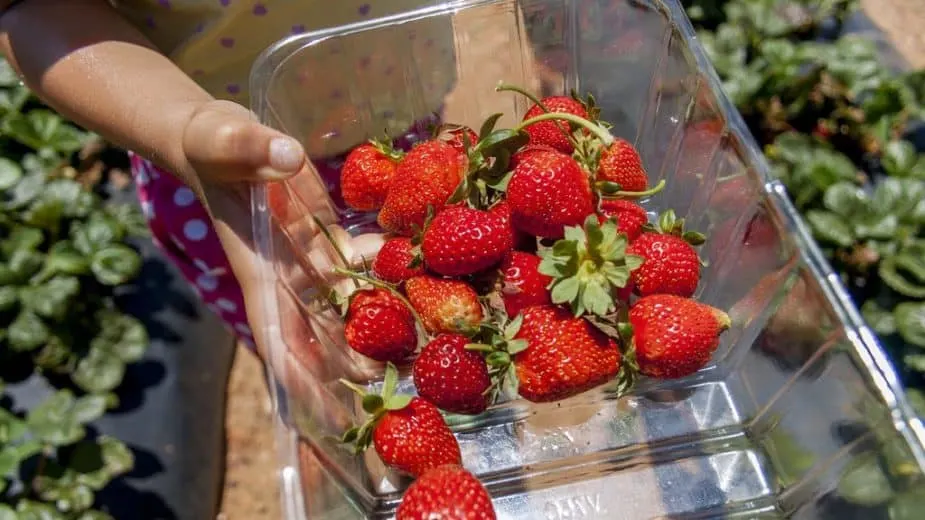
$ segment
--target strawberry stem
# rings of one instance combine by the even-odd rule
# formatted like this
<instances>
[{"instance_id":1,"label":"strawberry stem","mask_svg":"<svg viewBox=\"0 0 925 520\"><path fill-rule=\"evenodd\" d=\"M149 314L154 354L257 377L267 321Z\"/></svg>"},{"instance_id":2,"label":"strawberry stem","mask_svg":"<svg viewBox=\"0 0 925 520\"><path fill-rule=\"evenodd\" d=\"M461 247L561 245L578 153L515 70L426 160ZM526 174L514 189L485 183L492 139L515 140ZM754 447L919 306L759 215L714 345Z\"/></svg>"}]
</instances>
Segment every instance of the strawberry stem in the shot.
<instances>
[{"instance_id":1,"label":"strawberry stem","mask_svg":"<svg viewBox=\"0 0 925 520\"><path fill-rule=\"evenodd\" d=\"M544 113L550 113L550 110L543 104L541 100L531 93L519 87L501 82L495 88L495 92L510 91L520 94L526 97L536 105L542 109Z\"/></svg>"},{"instance_id":2,"label":"strawberry stem","mask_svg":"<svg viewBox=\"0 0 925 520\"><path fill-rule=\"evenodd\" d=\"M614 136L608 131L602 127L582 117L573 114L562 112L556 112L554 113L546 113L521 122L514 130L518 132L523 131L526 127L539 122L549 120L561 120L573 123L588 130L596 136L601 141L603 145L609 147L615 140Z\"/></svg>"},{"instance_id":3,"label":"strawberry stem","mask_svg":"<svg viewBox=\"0 0 925 520\"><path fill-rule=\"evenodd\" d=\"M655 186L644 191L637 192L621 191L616 191L612 193L608 193L604 198L644 198L656 194L664 189L666 182L663 178Z\"/></svg>"},{"instance_id":4,"label":"strawberry stem","mask_svg":"<svg viewBox=\"0 0 925 520\"><path fill-rule=\"evenodd\" d=\"M331 245L339 259L345 267L349 267L350 264L339 245L327 229L324 223L314 214L309 214L322 233ZM357 289L361 288L358 281L354 279L354 284Z\"/></svg>"},{"instance_id":5,"label":"strawberry stem","mask_svg":"<svg viewBox=\"0 0 925 520\"><path fill-rule=\"evenodd\" d=\"M399 292L391 285L366 275L338 267L334 267L334 272L347 276L353 279L366 282L375 287L381 288L386 290L399 299L406 305L418 323L423 325L423 321L420 316L407 298Z\"/></svg>"}]
</instances>

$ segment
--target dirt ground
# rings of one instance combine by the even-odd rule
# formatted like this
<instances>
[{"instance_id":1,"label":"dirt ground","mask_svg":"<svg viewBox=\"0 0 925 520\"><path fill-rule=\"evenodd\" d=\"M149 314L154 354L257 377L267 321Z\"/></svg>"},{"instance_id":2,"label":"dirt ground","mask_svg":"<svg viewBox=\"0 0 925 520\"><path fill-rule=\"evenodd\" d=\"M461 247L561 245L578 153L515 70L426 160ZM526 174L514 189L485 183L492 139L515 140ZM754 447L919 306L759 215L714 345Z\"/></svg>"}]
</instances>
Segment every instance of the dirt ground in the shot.
<instances>
[{"instance_id":1,"label":"dirt ground","mask_svg":"<svg viewBox=\"0 0 925 520\"><path fill-rule=\"evenodd\" d=\"M219 520L244 520L261 519L274 520L280 518L279 487L276 472L278 458L272 426L270 403L260 363L249 353L241 349L236 357L229 382L226 424L227 447L225 484ZM922 0L862 0L862 5L870 18L882 29L912 67L925 67L925 4Z\"/></svg>"}]
</instances>

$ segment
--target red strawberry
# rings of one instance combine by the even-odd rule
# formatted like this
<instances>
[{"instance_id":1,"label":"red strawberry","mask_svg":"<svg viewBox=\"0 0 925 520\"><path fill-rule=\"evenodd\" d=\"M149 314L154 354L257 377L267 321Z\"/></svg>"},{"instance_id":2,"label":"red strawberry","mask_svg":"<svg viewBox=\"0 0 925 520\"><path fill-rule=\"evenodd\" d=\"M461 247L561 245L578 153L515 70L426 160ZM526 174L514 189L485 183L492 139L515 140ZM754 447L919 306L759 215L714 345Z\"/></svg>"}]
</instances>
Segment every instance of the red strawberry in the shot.
<instances>
[{"instance_id":1,"label":"red strawberry","mask_svg":"<svg viewBox=\"0 0 925 520\"><path fill-rule=\"evenodd\" d=\"M289 200L284 183L280 182L272 182L266 184L267 194L267 205L272 216L275 217L280 224L285 225L289 223L290 214L289 209Z\"/></svg>"},{"instance_id":2,"label":"red strawberry","mask_svg":"<svg viewBox=\"0 0 925 520\"><path fill-rule=\"evenodd\" d=\"M341 189L343 198L346 204L354 209L362 211L373 211L382 207L396 174L399 155L380 145L364 144L353 149L346 158L341 171Z\"/></svg>"},{"instance_id":3,"label":"red strawberry","mask_svg":"<svg viewBox=\"0 0 925 520\"><path fill-rule=\"evenodd\" d=\"M549 152L562 153L552 147L544 144L527 144L512 155L509 166L513 170L521 160L535 152L540 151L547 151Z\"/></svg>"},{"instance_id":4,"label":"red strawberry","mask_svg":"<svg viewBox=\"0 0 925 520\"><path fill-rule=\"evenodd\" d=\"M620 186L620 191L631 192L641 192L646 190L648 186L648 176L642 164L639 154L629 142L620 138L615 138L614 143L602 151L598 168L597 181L613 182Z\"/></svg>"},{"instance_id":5,"label":"red strawberry","mask_svg":"<svg viewBox=\"0 0 925 520\"><path fill-rule=\"evenodd\" d=\"M678 219L671 209L660 215L654 232L645 232L630 245L626 252L644 258L643 264L633 272L632 278L636 293L642 296L657 294L672 294L688 298L694 294L700 279L700 260L697 253L692 246L704 244L705 238L701 233L684 231L684 219Z\"/></svg>"},{"instance_id":6,"label":"red strawberry","mask_svg":"<svg viewBox=\"0 0 925 520\"><path fill-rule=\"evenodd\" d=\"M348 345L354 350L376 361L403 361L417 348L417 334L413 316L410 311L398 297L383 289L361 290L351 299L345 322L345 337Z\"/></svg>"},{"instance_id":7,"label":"red strawberry","mask_svg":"<svg viewBox=\"0 0 925 520\"><path fill-rule=\"evenodd\" d=\"M437 132L437 139L446 142L462 154L467 154L468 150L466 149L464 136L467 136L470 148L478 143L478 136L471 128L461 125L446 124L441 126Z\"/></svg>"},{"instance_id":8,"label":"red strawberry","mask_svg":"<svg viewBox=\"0 0 925 520\"><path fill-rule=\"evenodd\" d=\"M515 338L526 340L527 344L525 349L514 355L513 361L519 383L518 390L521 396L532 402L548 402L568 398L612 380L619 373L621 354L615 342L584 319L575 317L566 309L554 306L535 306L524 310L522 324Z\"/></svg>"},{"instance_id":9,"label":"red strawberry","mask_svg":"<svg viewBox=\"0 0 925 520\"><path fill-rule=\"evenodd\" d=\"M565 154L571 154L574 148L569 139L570 129L569 124L563 121L545 120L527 126L524 130L530 137L530 143L537 145L541 144L549 146ZM552 96L541 100L543 104L550 112L561 113L569 113L587 119L588 114L584 106L578 101L568 96ZM524 121L546 113L539 105L533 105L524 116Z\"/></svg>"},{"instance_id":10,"label":"red strawberry","mask_svg":"<svg viewBox=\"0 0 925 520\"><path fill-rule=\"evenodd\" d=\"M513 226L511 214L511 205L503 199L488 209L488 212L497 216L502 219L510 233L511 237L511 242L514 249L527 250L534 250L536 246L536 242L535 238L518 230Z\"/></svg>"},{"instance_id":11,"label":"red strawberry","mask_svg":"<svg viewBox=\"0 0 925 520\"><path fill-rule=\"evenodd\" d=\"M539 305L551 304L550 295L548 287L552 281L551 277L540 273L538 269L541 259L535 255L517 251L513 251L500 266L502 277L501 295L507 315L512 318L528 307Z\"/></svg>"},{"instance_id":12,"label":"red strawberry","mask_svg":"<svg viewBox=\"0 0 925 520\"><path fill-rule=\"evenodd\" d=\"M629 310L629 321L632 326L636 360L641 373L648 376L669 379L683 377L694 373L705 366L718 346L721 333L730 327L730 318L725 312L694 300L672 295L655 295L642 298Z\"/></svg>"},{"instance_id":13,"label":"red strawberry","mask_svg":"<svg viewBox=\"0 0 925 520\"><path fill-rule=\"evenodd\" d=\"M628 247L627 252L644 258L643 264L633 272L632 277L636 292L642 296L657 294L670 294L686 297L693 296L700 279L700 261L696 252L691 245L682 238L673 234L644 233Z\"/></svg>"},{"instance_id":14,"label":"red strawberry","mask_svg":"<svg viewBox=\"0 0 925 520\"><path fill-rule=\"evenodd\" d=\"M523 158L514 170L507 188L507 201L511 205L512 221L515 227L534 236L549 238L562 238L566 226L579 225L594 211L591 188L587 176L575 160L562 154L545 151L536 151Z\"/></svg>"},{"instance_id":15,"label":"red strawberry","mask_svg":"<svg viewBox=\"0 0 925 520\"><path fill-rule=\"evenodd\" d=\"M391 410L384 415L373 432L373 441L376 452L385 464L415 476L421 476L425 471L444 464L461 464L461 456L459 445L436 406L421 398L412 398L408 406L399 410Z\"/></svg>"},{"instance_id":16,"label":"red strawberry","mask_svg":"<svg viewBox=\"0 0 925 520\"><path fill-rule=\"evenodd\" d=\"M496 520L496 515L489 494L482 484L470 473L459 466L447 465L428 471L413 483L405 493L396 512L396 520Z\"/></svg>"},{"instance_id":17,"label":"red strawberry","mask_svg":"<svg viewBox=\"0 0 925 520\"><path fill-rule=\"evenodd\" d=\"M434 468L448 464L462 465L459 445L437 407L422 398L394 394L398 377L397 369L390 362L386 368L382 395L368 394L365 389L345 380L340 381L361 397L364 410L371 416L362 426L352 428L344 434L342 442L354 444L357 452L362 452L372 444L380 459L390 467L417 477Z\"/></svg>"},{"instance_id":18,"label":"red strawberry","mask_svg":"<svg viewBox=\"0 0 925 520\"><path fill-rule=\"evenodd\" d=\"M431 402L439 408L451 413L476 415L485 411L489 404L489 397L487 393L491 383L486 362L481 354L464 348L470 342L467 337L457 334L440 334L423 348L413 365L413 380L419 396Z\"/></svg>"},{"instance_id":19,"label":"red strawberry","mask_svg":"<svg viewBox=\"0 0 925 520\"><path fill-rule=\"evenodd\" d=\"M429 206L439 211L453 193L465 174L467 163L466 157L444 141L432 140L420 144L411 150L399 163L396 174L396 180L389 191L378 217L378 224L387 231L410 237L414 232L415 226L419 228L423 227Z\"/></svg>"},{"instance_id":20,"label":"red strawberry","mask_svg":"<svg viewBox=\"0 0 925 520\"><path fill-rule=\"evenodd\" d=\"M600 205L600 213L606 217L616 217L617 223L618 231L627 235L628 240L632 242L642 234L643 226L648 223L648 216L645 209L633 202L627 200L617 199L603 199Z\"/></svg>"},{"instance_id":21,"label":"red strawberry","mask_svg":"<svg viewBox=\"0 0 925 520\"><path fill-rule=\"evenodd\" d=\"M372 272L379 279L391 283L397 284L423 272L423 266L409 267L414 257L412 240L406 237L397 237L389 239L385 242L372 263Z\"/></svg>"},{"instance_id":22,"label":"red strawberry","mask_svg":"<svg viewBox=\"0 0 925 520\"><path fill-rule=\"evenodd\" d=\"M433 272L447 276L464 276L484 270L500 262L512 247L512 238L509 227L502 218L495 214L471 208L467 206L456 206L445 209L436 215L423 234L422 251L426 265Z\"/></svg>"},{"instance_id":23,"label":"red strawberry","mask_svg":"<svg viewBox=\"0 0 925 520\"><path fill-rule=\"evenodd\" d=\"M483 311L476 292L471 286L461 281L436 278L428 275L420 275L406 281L405 290L410 302L417 311L427 332L434 334L445 332L465 333L477 329L483 318Z\"/></svg>"}]
</instances>

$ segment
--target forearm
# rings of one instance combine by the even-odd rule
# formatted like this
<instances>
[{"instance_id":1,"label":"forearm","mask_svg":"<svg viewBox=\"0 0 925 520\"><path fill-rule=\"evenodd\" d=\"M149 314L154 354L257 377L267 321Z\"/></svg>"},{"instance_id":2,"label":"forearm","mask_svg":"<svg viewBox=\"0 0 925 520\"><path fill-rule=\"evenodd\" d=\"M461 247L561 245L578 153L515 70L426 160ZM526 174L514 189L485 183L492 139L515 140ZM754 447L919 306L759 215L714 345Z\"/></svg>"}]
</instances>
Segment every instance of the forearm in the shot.
<instances>
[{"instance_id":1,"label":"forearm","mask_svg":"<svg viewBox=\"0 0 925 520\"><path fill-rule=\"evenodd\" d=\"M27 85L45 102L67 117L119 145L137 152L182 175L190 170L177 136L198 106L213 98L164 56L138 31L109 6L105 0L26 0L0 14L0 50L22 75Z\"/></svg>"}]
</instances>

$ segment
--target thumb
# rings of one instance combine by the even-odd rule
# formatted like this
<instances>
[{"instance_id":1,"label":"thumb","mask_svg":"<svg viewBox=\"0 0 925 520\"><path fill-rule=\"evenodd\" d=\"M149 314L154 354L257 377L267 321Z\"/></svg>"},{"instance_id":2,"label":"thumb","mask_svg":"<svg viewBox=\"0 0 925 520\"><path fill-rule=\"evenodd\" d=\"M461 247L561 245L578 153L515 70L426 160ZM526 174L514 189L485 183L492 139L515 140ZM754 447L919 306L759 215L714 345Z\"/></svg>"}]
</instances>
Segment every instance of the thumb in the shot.
<instances>
[{"instance_id":1,"label":"thumb","mask_svg":"<svg viewBox=\"0 0 925 520\"><path fill-rule=\"evenodd\" d=\"M240 105L225 101L214 101L201 106L189 120L183 133L183 148L187 159L202 182L213 183L278 181L296 174L307 167L306 155L300 143L292 138L258 123L251 112Z\"/></svg>"}]
</instances>

